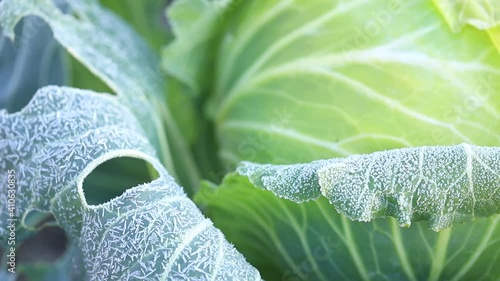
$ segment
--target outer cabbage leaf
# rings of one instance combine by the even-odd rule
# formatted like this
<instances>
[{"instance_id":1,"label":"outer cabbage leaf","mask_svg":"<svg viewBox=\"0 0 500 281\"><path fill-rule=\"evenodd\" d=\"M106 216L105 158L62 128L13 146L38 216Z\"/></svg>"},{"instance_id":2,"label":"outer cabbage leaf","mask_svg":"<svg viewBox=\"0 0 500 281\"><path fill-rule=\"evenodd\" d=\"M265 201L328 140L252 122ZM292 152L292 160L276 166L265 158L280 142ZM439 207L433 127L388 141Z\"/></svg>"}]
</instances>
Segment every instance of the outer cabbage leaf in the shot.
<instances>
[{"instance_id":1,"label":"outer cabbage leaf","mask_svg":"<svg viewBox=\"0 0 500 281\"><path fill-rule=\"evenodd\" d=\"M187 150L187 146L165 105L164 86L163 79L157 66L159 59L156 54L152 52L143 40L124 22L110 12L100 7L97 0L83 1L67 1L75 15L64 14L49 0L23 0L19 1L5 0L0 3L0 21L6 34L13 38L13 28L21 18L27 15L35 15L40 17L48 23L52 30L56 39L76 58L101 79L120 97L120 101L130 108L139 121L153 146L158 152L160 158L174 176L180 177L181 181L186 183L189 191L195 187L198 181L197 170ZM174 168L173 157L179 166L179 170Z\"/></svg>"},{"instance_id":2,"label":"outer cabbage leaf","mask_svg":"<svg viewBox=\"0 0 500 281\"><path fill-rule=\"evenodd\" d=\"M320 195L325 196L335 207L338 212L353 220L362 221L370 221L375 218L390 216L396 218L400 226L410 226L412 221L427 220L431 229L438 231L451 227L454 223L467 221L500 213L500 147L480 147L463 144L458 146L442 147L423 147L398 149L364 155L354 155L346 158L318 161L308 164L282 165L264 165L245 162L236 170L240 175L247 176L253 185L270 191L279 197L291 200L297 203L318 199Z\"/></svg>"},{"instance_id":3,"label":"outer cabbage leaf","mask_svg":"<svg viewBox=\"0 0 500 281\"><path fill-rule=\"evenodd\" d=\"M220 187L205 185L196 199L207 207L206 212L251 261L271 280L393 280L497 280L500 270L493 265L500 263L500 242L497 238L500 232L500 147L480 147L464 144L457 146L408 148L313 162L308 164L278 165L242 163L234 174L227 176ZM375 220L368 224L351 222L347 220L366 221L390 216L396 219ZM258 187L286 200L275 198L268 192L257 192L251 187ZM258 247L252 247L246 240L257 240ZM440 233L431 232L421 221L426 221L431 229ZM399 225L409 227L414 222L410 229L400 229ZM274 265L270 269L265 263Z\"/></svg>"},{"instance_id":4,"label":"outer cabbage leaf","mask_svg":"<svg viewBox=\"0 0 500 281\"><path fill-rule=\"evenodd\" d=\"M500 214L462 224L437 232L430 230L427 222L414 222L410 228L401 228L396 219L391 218L374 220L370 222L353 222L335 210L324 196L314 201L298 204L288 200L279 198L268 191L257 189L249 181L247 177L234 175L226 177L222 185L218 187L207 185L202 187L196 198L196 202L205 206L204 212L213 220L215 224L247 259L252 264L259 269L264 279L293 281L306 280L388 280L392 281L443 280L497 280L500 270L497 265L500 261L500 225Z\"/></svg>"},{"instance_id":5,"label":"outer cabbage leaf","mask_svg":"<svg viewBox=\"0 0 500 281\"><path fill-rule=\"evenodd\" d=\"M233 278L240 280L260 280L259 275L225 239L222 233L213 227L211 221L205 218L156 158L155 150L149 143L140 124L131 111L111 96L99 95L89 91L68 88L46 87L37 92L30 104L20 112L12 114L0 112L0 175L0 200L2 209L7 210L8 170L15 171L16 201L14 216L19 219L17 232L20 236L27 227L23 222L30 210L53 213L58 223L64 228L70 239L81 251L80 263L75 265L83 268L83 280L227 280ZM82 188L83 180L95 167L110 159L124 156L142 159L151 164L159 173L159 179L127 190L120 196L100 205L88 205ZM0 226L1 243L5 244L8 234L8 212L2 212Z\"/></svg>"}]
</instances>

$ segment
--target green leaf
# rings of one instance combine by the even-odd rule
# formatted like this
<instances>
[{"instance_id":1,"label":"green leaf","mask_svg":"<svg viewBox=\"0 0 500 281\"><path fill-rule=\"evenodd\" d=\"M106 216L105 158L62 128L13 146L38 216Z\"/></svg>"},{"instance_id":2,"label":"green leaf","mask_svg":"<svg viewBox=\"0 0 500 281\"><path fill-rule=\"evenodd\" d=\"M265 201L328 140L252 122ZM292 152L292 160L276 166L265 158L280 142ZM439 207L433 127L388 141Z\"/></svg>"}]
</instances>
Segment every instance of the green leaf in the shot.
<instances>
[{"instance_id":1,"label":"green leaf","mask_svg":"<svg viewBox=\"0 0 500 281\"><path fill-rule=\"evenodd\" d=\"M390 216L396 218L400 226L410 226L412 221L427 220L431 229L438 231L451 227L454 223L468 221L500 213L500 147L481 147L463 144L458 146L405 148L364 155L354 155L346 158L318 161L307 164L283 165L264 165L245 162L236 170L240 175L247 176L253 185L270 191L279 197L291 200L298 203L316 199L321 195L325 196L335 207L338 212L353 220L360 221L370 221L375 218Z\"/></svg>"},{"instance_id":2,"label":"green leaf","mask_svg":"<svg viewBox=\"0 0 500 281\"><path fill-rule=\"evenodd\" d=\"M187 145L180 134L168 110L166 111L163 79L157 66L159 59L155 53L151 51L144 41L124 22L105 9L101 8L96 0L86 1L72 1L68 2L75 15L64 14L49 0L36 1L32 0L23 0L19 1L5 0L0 3L0 21L6 34L13 38L13 28L20 19L27 15L37 15L46 21L52 29L54 36L68 51L91 71L101 79L120 97L120 101L130 108L139 121L153 146L157 151L161 160L173 175L180 178L182 182L186 184L190 191L197 185L198 177L196 167L187 149ZM174 169L173 158L175 159L180 168Z\"/></svg>"},{"instance_id":3,"label":"green leaf","mask_svg":"<svg viewBox=\"0 0 500 281\"><path fill-rule=\"evenodd\" d=\"M483 0L469 1L461 0L457 1L453 0L434 0L435 5L438 7L453 31L458 32L467 24L482 30L486 30L500 25L500 2L492 0Z\"/></svg>"},{"instance_id":4,"label":"green leaf","mask_svg":"<svg viewBox=\"0 0 500 281\"><path fill-rule=\"evenodd\" d=\"M195 198L196 202L203 206L205 212L247 258L269 280L468 280L475 277L484 280L496 280L500 270L494 265L500 262L499 248L500 222L500 153L498 147L480 147L464 144L459 146L408 148L328 160L315 161L309 164L275 165L244 162L217 187L205 184ZM405 225L410 229L400 229Z\"/></svg>"},{"instance_id":5,"label":"green leaf","mask_svg":"<svg viewBox=\"0 0 500 281\"><path fill-rule=\"evenodd\" d=\"M205 212L247 258L253 264L270 280L403 280L468 280L472 278L483 280L496 280L500 273L498 268L500 240L496 239L500 232L500 149L496 147L480 147L465 144L457 146L408 148L313 162L309 164L281 165L242 163L233 174L228 175L219 188L206 183L194 199L205 208ZM400 229L401 225L410 229Z\"/></svg>"},{"instance_id":6,"label":"green leaf","mask_svg":"<svg viewBox=\"0 0 500 281\"><path fill-rule=\"evenodd\" d=\"M119 2L111 0L101 0L102 5L108 8L128 22L149 44L151 46L156 50L163 46L170 40L172 36L168 29L167 20L164 15L164 11L168 1L160 0L150 0L140 1L128 0Z\"/></svg>"},{"instance_id":7,"label":"green leaf","mask_svg":"<svg viewBox=\"0 0 500 281\"><path fill-rule=\"evenodd\" d=\"M499 253L500 243L500 215L495 215L463 224L458 224L450 228L437 232L430 230L427 222L415 222L408 228L401 228L396 220L392 218L374 220L369 223L351 221L343 215L338 213L325 197L321 197L317 200L300 204L284 199L280 199L271 192L255 188L246 176L227 176L220 187L204 185L197 194L196 202L205 207L204 211L250 263L257 267L265 280L285 280L289 281L310 280L366 280L408 281L427 280L431 281L446 280L486 280L495 281L500 275L500 257Z\"/></svg>"},{"instance_id":8,"label":"green leaf","mask_svg":"<svg viewBox=\"0 0 500 281\"><path fill-rule=\"evenodd\" d=\"M498 146L500 121L500 56L495 46L495 38L482 30L467 26L458 34L453 32L432 1L407 0L403 1L327 1L270 0L266 1L231 1L219 16L212 16L211 8L196 10L197 4L204 1L180 1L193 18L213 17L208 23L191 30L193 21L179 23L176 39L162 55L164 64L174 64L168 72L192 87L209 91L208 115L215 123L220 155L226 165L246 160L258 163L291 164L411 146L453 145L465 142L485 146ZM498 214L436 233L428 229L427 223L418 222L408 229L402 229L397 225L407 223L407 218L376 220L369 223L352 222L335 210L321 194L318 173L308 170L293 178L271 177L273 173L287 175L299 166L249 166L255 173L251 185L244 176L227 176L221 187L215 188L205 185L196 197L197 202L207 205L205 211L252 263L270 280L468 280L483 276L485 280L495 280L500 273L495 266L499 261L498 244ZM249 187L262 184L261 174L268 181L276 180L272 190L277 195L305 203L297 204L277 198L272 193ZM199 42L187 40L200 34L219 40ZM328 255L324 258L323 241L331 237ZM437 229L448 224L436 221L430 224ZM204 56L211 56L214 61L193 60ZM365 219L361 210L351 216ZM202 75L213 75L207 85ZM314 257L318 246L322 261ZM393 209L387 209L386 215L393 214ZM482 209L495 213L483 204ZM416 213L414 219L425 219ZM456 217L456 223L466 218Z\"/></svg>"},{"instance_id":9,"label":"green leaf","mask_svg":"<svg viewBox=\"0 0 500 281\"><path fill-rule=\"evenodd\" d=\"M214 29L207 24L204 32L221 39L217 50L211 52L215 58L213 65L191 61L173 46L192 34L180 35L170 46L172 54L164 57L164 61L174 63L169 57L177 57L176 65L198 69L202 74L215 72L211 84L202 88L210 90L210 101L207 111L215 123L220 155L225 162L236 163L245 160L262 163L288 164L410 146L441 145L452 145L464 142L490 146L498 145L500 120L500 55L486 32L473 28L466 28L459 34L453 33L431 1L408 0L404 1L360 0L346 2L325 0L304 2L291 0L272 0L268 1L245 1L229 4L231 8L222 15L225 23ZM196 57L205 51L196 49L197 43L182 48L190 51L190 57ZM182 1L186 5L197 1ZM199 17L206 15L200 11Z\"/></svg>"},{"instance_id":10,"label":"green leaf","mask_svg":"<svg viewBox=\"0 0 500 281\"><path fill-rule=\"evenodd\" d=\"M458 33L463 29L465 25L470 25L481 30L485 30L490 37L499 52L500 52L500 2L491 0L465 1L439 0L434 0L434 3L443 15L453 32Z\"/></svg>"},{"instance_id":11,"label":"green leaf","mask_svg":"<svg viewBox=\"0 0 500 281\"><path fill-rule=\"evenodd\" d=\"M81 260L86 280L104 279L109 280L190 280L194 278L220 280L260 280L259 274L224 238L223 234L212 226L211 221L205 218L159 162L137 118L117 98L88 91L69 88L47 87L38 91L29 105L20 112L12 114L0 113L0 149L3 153L0 162L0 207L7 211L7 194L16 193L16 202L12 218L6 211L0 214L0 242L5 245L9 236L7 225L8 219L17 218L16 224L19 235L25 227L24 218L32 210L53 213L57 221L82 252ZM117 157L132 157L148 161L157 171L160 177L156 180L127 190L121 195L101 205L88 205L82 187L84 179L95 167L108 160Z\"/></svg>"},{"instance_id":12,"label":"green leaf","mask_svg":"<svg viewBox=\"0 0 500 281\"><path fill-rule=\"evenodd\" d=\"M167 16L169 20L176 39L163 49L162 54L162 67L171 75L186 84L194 95L199 95L203 92L207 90L202 87L209 83L211 77L210 73L204 70L211 67L214 56L214 48L217 44L216 30L223 24L223 13L233 5L233 1L182 0L179 1L175 1L167 11Z\"/></svg>"}]
</instances>

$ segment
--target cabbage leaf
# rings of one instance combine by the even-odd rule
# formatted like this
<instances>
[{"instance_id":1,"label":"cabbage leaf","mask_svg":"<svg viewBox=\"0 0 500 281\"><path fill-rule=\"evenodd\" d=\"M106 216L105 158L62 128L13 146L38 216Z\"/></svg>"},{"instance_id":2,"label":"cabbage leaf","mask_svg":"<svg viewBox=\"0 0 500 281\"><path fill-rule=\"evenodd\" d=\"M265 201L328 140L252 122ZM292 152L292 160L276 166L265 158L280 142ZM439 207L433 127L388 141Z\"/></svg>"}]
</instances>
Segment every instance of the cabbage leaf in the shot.
<instances>
[{"instance_id":1,"label":"cabbage leaf","mask_svg":"<svg viewBox=\"0 0 500 281\"><path fill-rule=\"evenodd\" d=\"M2 152L0 171L2 175L14 175L16 201L12 218L7 211L1 213L0 231L1 243L6 245L8 236L7 219L18 218L17 231L19 240L23 232L31 232L24 220L31 210L53 213L57 221L80 251L79 263L74 264L83 274L77 277L82 280L227 280L234 278L241 280L260 280L259 274L224 238L223 234L213 226L211 221L203 216L193 203L160 163L137 118L115 97L99 94L90 91L50 86L40 89L29 104L20 112L9 114L4 111L0 113L0 147ZM121 195L100 205L88 205L82 186L85 177L97 166L110 159L125 156L142 159L151 164L159 174L159 178L127 190ZM0 200L2 209L7 210L8 182L12 177L3 176L0 180Z\"/></svg>"},{"instance_id":2,"label":"cabbage leaf","mask_svg":"<svg viewBox=\"0 0 500 281\"><path fill-rule=\"evenodd\" d=\"M204 29L216 42L177 47L176 40L165 49L162 63L180 65L198 72L189 78L203 86L201 77L215 70L211 84L205 87L209 92L210 100L206 111L215 123L221 158L226 162L237 163L244 160L262 163L289 164L410 146L453 145L465 142L478 145L494 146L499 144L500 112L500 54L486 32L475 28L465 28L458 34L453 33L433 2L416 0L376 1L357 0L348 2L323 0L316 1L272 0L231 2L213 21L219 24ZM189 60L198 55L215 56L214 63L197 65ZM187 9L200 1L184 0L171 9ZM185 28L181 38L192 38L204 32ZM201 52L202 47L212 48L212 52ZM219 2L201 1L209 6ZM200 12L196 18L200 19L204 13ZM180 72L170 71L174 76Z\"/></svg>"},{"instance_id":3,"label":"cabbage leaf","mask_svg":"<svg viewBox=\"0 0 500 281\"><path fill-rule=\"evenodd\" d=\"M51 0L36 1L32 0L23 0L19 1L5 0L0 3L0 22L4 31L9 37L14 38L13 28L21 18L28 15L34 15L40 17L47 22L54 34L55 39L92 72L105 82L120 98L120 102L124 103L136 116L160 158L174 176L179 177L186 183L189 192L197 187L198 174L185 143L169 111L160 105L165 105L164 82L157 66L159 58L135 32L124 22L113 14L101 7L97 0L85 1L81 0L68 2L74 14L65 14L55 6ZM175 169L173 161L174 157L179 168Z\"/></svg>"},{"instance_id":4,"label":"cabbage leaf","mask_svg":"<svg viewBox=\"0 0 500 281\"><path fill-rule=\"evenodd\" d=\"M500 274L495 266L499 257L497 206L489 206L486 200L478 210L466 208L477 205L466 203L449 219L435 212L460 199L448 194L449 179L464 181L462 162L436 167L442 173L433 193L448 198L446 205L427 205L425 215L408 210L419 205L408 199L410 194L363 193L353 184L329 187L342 193L321 191L319 179L327 165L337 174L343 169L332 160L320 160L406 147L451 146L466 143L471 145L497 147L500 142L500 56L495 25L484 31L468 24L454 31L436 1L399 0L311 1L285 0L255 1L203 1L182 0L172 7L171 13L177 16L191 10L201 2L215 10L223 2L222 8L211 22L198 25L205 14L200 11L188 25L180 17L171 19L179 26L176 41L166 47L162 56L164 69L184 83L194 83L209 99L205 113L215 124L220 156L229 172L236 163L247 161L260 164L244 164L239 171L260 171L249 178L238 174L228 175L220 186L205 183L195 200L206 207L204 211L248 259L269 280L464 280L475 278L492 281ZM273 179L277 181L271 191L284 198L292 199L300 204L277 198L272 193L253 188ZM348 217L360 220L389 215L397 217L354 223ZM189 45L189 39L199 34L211 39ZM498 10L494 1L477 1L490 4L493 20ZM352 189L352 201L340 200L334 196L344 195ZM498 197L498 183L493 180L489 190ZM459 145L449 156L464 156ZM373 197L368 201L358 201L354 194ZM272 177L274 172L294 174L290 177ZM466 192L469 185L460 184L458 188L455 192ZM165 65L182 64L183 72ZM452 173L447 167L462 167ZM471 220L476 216L488 216L484 219ZM201 57L199 65L191 59ZM422 192L433 189L430 183ZM411 223L410 229L399 227Z\"/></svg>"},{"instance_id":5,"label":"cabbage leaf","mask_svg":"<svg viewBox=\"0 0 500 281\"><path fill-rule=\"evenodd\" d=\"M499 263L500 231L500 149L496 147L480 147L464 144L456 146L407 148L312 162L308 164L276 165L243 162L236 172L227 176L220 187L206 184L196 198L197 202L205 206L205 211L252 263L260 269L266 278L289 280L429 280L496 280L500 271L495 265ZM259 242L249 245L250 236Z\"/></svg>"}]
</instances>

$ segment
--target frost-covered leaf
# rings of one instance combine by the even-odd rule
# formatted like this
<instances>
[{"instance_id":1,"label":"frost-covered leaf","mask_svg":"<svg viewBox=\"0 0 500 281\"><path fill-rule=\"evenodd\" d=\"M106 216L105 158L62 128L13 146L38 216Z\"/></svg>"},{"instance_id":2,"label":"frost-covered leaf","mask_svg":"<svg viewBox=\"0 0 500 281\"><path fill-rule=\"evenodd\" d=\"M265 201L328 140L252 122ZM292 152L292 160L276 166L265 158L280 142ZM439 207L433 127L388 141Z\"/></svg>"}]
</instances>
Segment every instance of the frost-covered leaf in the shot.
<instances>
[{"instance_id":1,"label":"frost-covered leaf","mask_svg":"<svg viewBox=\"0 0 500 281\"><path fill-rule=\"evenodd\" d=\"M335 210L324 196L314 201L298 204L288 200L279 198L270 192L256 188L245 176L227 176L221 186L216 187L205 185L197 195L197 203L204 205L206 214L212 219L216 227L222 230L229 241L233 243L249 262L257 267L265 280L319 280L323 281L334 280L350 281L355 280L413 281L426 280L451 280L455 281L472 280L497 281L500 274L500 239L500 214L462 224L437 232L430 230L427 222L413 222L410 228L401 228L396 219L390 218L374 220L370 222L353 222Z\"/></svg>"},{"instance_id":2,"label":"frost-covered leaf","mask_svg":"<svg viewBox=\"0 0 500 281\"><path fill-rule=\"evenodd\" d=\"M364 155L355 155L342 159L323 160L306 164L284 165L265 165L246 162L237 169L238 173L249 178L254 185L272 192L278 196L299 203L316 199L321 195L325 196L335 207L338 212L353 220L362 221L370 221L375 218L390 216L396 218L401 226L410 226L412 221L427 220L431 229L438 231L450 227L455 223L472 220L500 213L500 149L496 147L481 147L463 144L458 146L442 147L426 147L398 149Z\"/></svg>"},{"instance_id":3,"label":"frost-covered leaf","mask_svg":"<svg viewBox=\"0 0 500 281\"><path fill-rule=\"evenodd\" d=\"M256 186L270 191L280 198L284 198L299 203L315 200L321 196L321 187L319 183L319 179L318 170L330 164L339 162L341 160L335 159L329 160L320 160L305 164L283 165L261 164L252 163L248 162L244 162L238 167L237 171L240 175L247 176L251 182Z\"/></svg>"},{"instance_id":4,"label":"frost-covered leaf","mask_svg":"<svg viewBox=\"0 0 500 281\"><path fill-rule=\"evenodd\" d=\"M20 238L27 227L23 221L29 211L34 210L53 213L57 221L64 229L72 242L82 250L81 260L86 280L228 280L232 278L239 280L260 280L259 274L224 238L223 234L212 226L211 221L203 217L199 211L156 158L155 151L148 141L140 124L130 110L119 102L117 98L88 91L68 88L46 87L37 92L29 105L21 111L13 114L0 113L0 175L0 208L7 210L8 198L8 175L14 175L16 203L12 218L7 211L0 213L0 235L2 244L6 243L8 235L8 219L17 218L17 232ZM142 159L151 164L160 175L157 180L127 190L121 195L101 205L88 205L82 188L83 180L96 167L108 159L125 156Z\"/></svg>"},{"instance_id":5,"label":"frost-covered leaf","mask_svg":"<svg viewBox=\"0 0 500 281\"><path fill-rule=\"evenodd\" d=\"M107 84L119 97L121 102L129 108L137 118L163 163L167 166L170 172L187 184L190 189L194 188L198 176L184 142L170 114L166 109L163 78L160 73L157 66L159 59L139 36L124 22L110 12L100 7L97 0L79 0L67 2L74 14L65 14L56 7L51 0L5 0L0 3L0 22L5 33L13 38L13 30L18 21L23 17L29 15L35 15L40 17L48 23L52 30L56 39L77 59ZM179 168L175 170L172 157L176 159Z\"/></svg>"},{"instance_id":6,"label":"frost-covered leaf","mask_svg":"<svg viewBox=\"0 0 500 281\"><path fill-rule=\"evenodd\" d=\"M234 174L227 175L220 187L206 184L197 195L196 202L203 206L206 213L253 265L257 265L266 279L303 280L466 280L474 278L494 281L500 275L500 269L496 265L500 260L500 224L500 151L498 147L481 147L464 144L459 146L407 148L312 162L308 164L274 165L243 162Z\"/></svg>"}]
</instances>

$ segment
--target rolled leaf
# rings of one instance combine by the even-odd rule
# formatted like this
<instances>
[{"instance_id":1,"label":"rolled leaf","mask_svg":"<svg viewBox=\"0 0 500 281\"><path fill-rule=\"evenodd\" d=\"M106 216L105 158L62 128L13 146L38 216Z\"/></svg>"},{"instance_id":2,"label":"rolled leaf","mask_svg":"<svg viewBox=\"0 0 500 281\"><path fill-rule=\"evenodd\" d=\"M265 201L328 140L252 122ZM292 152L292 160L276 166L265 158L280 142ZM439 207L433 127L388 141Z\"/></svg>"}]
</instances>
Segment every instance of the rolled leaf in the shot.
<instances>
[{"instance_id":1,"label":"rolled leaf","mask_svg":"<svg viewBox=\"0 0 500 281\"><path fill-rule=\"evenodd\" d=\"M320 193L332 203L338 212L353 220L362 221L370 221L375 218L390 216L396 218L401 226L410 226L412 221L427 220L431 229L438 231L449 227L458 222L468 221L500 213L500 149L496 147L482 147L466 144L446 147L440 146L397 149L363 155L354 155L347 158L317 161L307 164L283 165L264 165L245 162L237 170L239 174L247 176L254 185L272 192L279 197L288 199L298 203L319 198Z\"/></svg>"}]
</instances>

